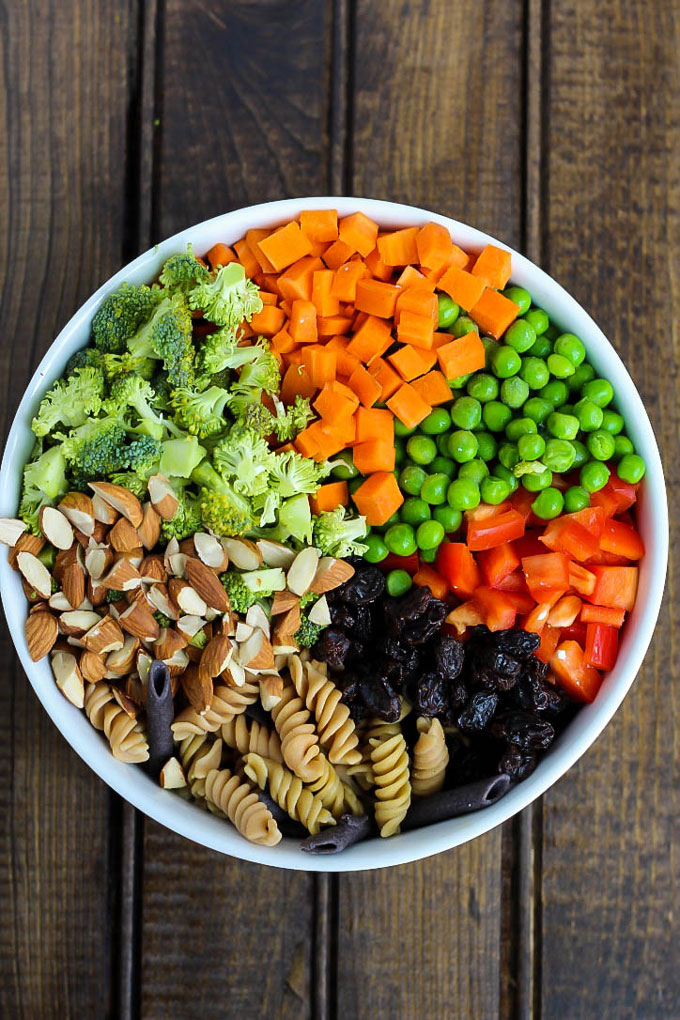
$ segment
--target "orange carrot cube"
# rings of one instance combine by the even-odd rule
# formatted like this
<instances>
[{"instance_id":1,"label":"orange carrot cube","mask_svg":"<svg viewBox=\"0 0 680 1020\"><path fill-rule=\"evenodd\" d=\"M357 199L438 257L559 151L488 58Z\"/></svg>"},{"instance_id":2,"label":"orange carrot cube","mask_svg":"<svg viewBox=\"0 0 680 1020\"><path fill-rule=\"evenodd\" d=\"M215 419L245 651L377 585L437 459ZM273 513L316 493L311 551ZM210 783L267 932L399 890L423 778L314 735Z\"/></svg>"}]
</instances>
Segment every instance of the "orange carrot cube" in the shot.
<instances>
[{"instance_id":1,"label":"orange carrot cube","mask_svg":"<svg viewBox=\"0 0 680 1020\"><path fill-rule=\"evenodd\" d=\"M296 300L292 302L291 313L288 329L291 336L297 343L314 343L318 340L317 323L317 311L311 301Z\"/></svg>"},{"instance_id":2,"label":"orange carrot cube","mask_svg":"<svg viewBox=\"0 0 680 1020\"><path fill-rule=\"evenodd\" d=\"M497 339L501 337L505 331L517 317L519 313L519 307L513 302L502 294L495 290L487 288L476 303L469 310L470 316L478 325L482 331Z\"/></svg>"},{"instance_id":3,"label":"orange carrot cube","mask_svg":"<svg viewBox=\"0 0 680 1020\"><path fill-rule=\"evenodd\" d=\"M485 288L485 284L483 280L456 266L451 266L444 274L438 282L438 287L443 290L462 308L467 311L476 304Z\"/></svg>"}]
</instances>

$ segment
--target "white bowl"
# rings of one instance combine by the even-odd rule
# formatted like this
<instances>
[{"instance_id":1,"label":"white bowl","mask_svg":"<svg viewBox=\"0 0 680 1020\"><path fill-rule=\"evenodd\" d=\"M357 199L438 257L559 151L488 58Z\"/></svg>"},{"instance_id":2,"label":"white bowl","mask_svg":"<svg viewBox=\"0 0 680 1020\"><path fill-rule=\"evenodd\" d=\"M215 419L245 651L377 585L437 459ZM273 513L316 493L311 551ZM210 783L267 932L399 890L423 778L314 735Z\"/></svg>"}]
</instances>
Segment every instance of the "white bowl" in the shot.
<instances>
[{"instance_id":1,"label":"white bowl","mask_svg":"<svg viewBox=\"0 0 680 1020\"><path fill-rule=\"evenodd\" d=\"M115 761L103 736L57 690L47 658L36 664L29 659L24 633L27 606L18 575L10 568L5 547L0 558L0 588L8 625L25 671L40 701L71 746L111 788L148 816L188 838L225 854L273 866L312 871L358 871L413 861L458 846L494 828L526 807L558 780L590 746L614 714L634 680L653 635L663 593L668 557L668 522L665 483L656 440L642 401L623 363L594 321L562 287L522 255L512 251L512 282L527 288L536 304L544 308L560 327L582 337L594 369L611 380L630 436L648 468L638 507L638 523L645 546L636 605L624 629L616 666L606 677L594 703L583 707L528 778L495 805L481 811L392 837L362 842L337 855L315 856L300 851L295 840L285 839L276 847L266 848L247 843L231 825L161 789L140 768ZM386 229L422 224L430 220L443 224L461 247L477 251L490 241L507 249L508 245L458 221L411 206L359 198L311 197L268 203L230 212L184 230L137 258L103 285L73 316L49 349L30 382L14 418L0 469L0 516L13 516L16 512L22 466L32 447L31 418L43 393L62 372L69 357L88 342L90 319L103 298L126 280L138 284L153 280L166 258L191 243L199 254L218 242L235 243L248 229L274 226L298 216L304 209L335 208L343 216L359 209Z\"/></svg>"}]
</instances>

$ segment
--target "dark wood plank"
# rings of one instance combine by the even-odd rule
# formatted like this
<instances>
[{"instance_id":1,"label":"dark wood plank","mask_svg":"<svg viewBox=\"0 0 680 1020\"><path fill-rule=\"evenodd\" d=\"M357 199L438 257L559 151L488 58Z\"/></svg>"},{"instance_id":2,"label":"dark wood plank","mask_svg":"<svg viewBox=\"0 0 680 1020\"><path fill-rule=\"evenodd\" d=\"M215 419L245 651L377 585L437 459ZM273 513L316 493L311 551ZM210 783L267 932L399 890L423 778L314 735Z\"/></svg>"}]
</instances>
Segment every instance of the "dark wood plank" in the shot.
<instances>
[{"instance_id":1,"label":"dark wood plank","mask_svg":"<svg viewBox=\"0 0 680 1020\"><path fill-rule=\"evenodd\" d=\"M680 804L677 780L680 740L677 694L680 672L673 635L675 602L679 579L677 551L680 523L673 501L680 461L676 347L672 333L680 311L676 268L680 251L679 161L680 131L679 11L676 3L621 5L611 0L575 4L556 0L550 5L548 185L544 216L547 268L590 310L624 357L644 399L660 441L670 487L672 517L671 560L667 598L645 667L613 723L581 762L544 800L543 885L542 1015L547 1018L629 1018L655 1020L677 1016L680 1002L680 928L678 924L680 862L673 850Z\"/></svg>"},{"instance_id":2,"label":"dark wood plank","mask_svg":"<svg viewBox=\"0 0 680 1020\"><path fill-rule=\"evenodd\" d=\"M152 229L161 238L183 226L234 207L297 194L327 191L330 160L327 132L331 16L323 0L270 3L226 3L216 6L172 0L165 14L156 196L158 200ZM304 1017L313 1013L312 970L320 988L324 975L318 973L314 933L325 942L328 937L325 879L245 864L196 846L147 822L144 855L142 955L142 1015L146 1018L183 1016Z\"/></svg>"},{"instance_id":3,"label":"dark wood plank","mask_svg":"<svg viewBox=\"0 0 680 1020\"><path fill-rule=\"evenodd\" d=\"M128 93L130 7L112 2L96 4L74 0L70 3L0 4L0 77L4 87L0 113L0 318L0 397L4 433L32 371L56 333L87 296L120 265L125 226L125 112ZM115 885L116 861L109 848L115 836L109 824L110 794L61 738L35 698L15 658L4 624L0 644L3 672L0 695L0 1014L7 1017L79 1016L97 1018L110 1008L113 910L109 892Z\"/></svg>"},{"instance_id":4,"label":"dark wood plank","mask_svg":"<svg viewBox=\"0 0 680 1020\"><path fill-rule=\"evenodd\" d=\"M521 243L521 113L522 5L467 2L374 2L359 0L354 27L351 188L356 193L422 205L482 227L513 244ZM501 834L498 830L468 846L429 860L391 870L338 878L337 1016L408 1016L497 1017L500 992L499 948L501 928Z\"/></svg>"}]
</instances>

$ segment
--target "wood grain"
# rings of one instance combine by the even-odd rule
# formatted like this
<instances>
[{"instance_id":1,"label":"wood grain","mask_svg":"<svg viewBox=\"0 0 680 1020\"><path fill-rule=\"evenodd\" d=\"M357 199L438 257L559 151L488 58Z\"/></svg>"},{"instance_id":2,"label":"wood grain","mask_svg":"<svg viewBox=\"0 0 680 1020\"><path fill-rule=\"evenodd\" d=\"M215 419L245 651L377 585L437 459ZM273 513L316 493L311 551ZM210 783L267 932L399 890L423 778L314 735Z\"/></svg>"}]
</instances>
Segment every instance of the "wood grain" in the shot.
<instances>
[{"instance_id":1,"label":"wood grain","mask_svg":"<svg viewBox=\"0 0 680 1020\"><path fill-rule=\"evenodd\" d=\"M678 320L680 316L680 11L676 3L621 5L611 0L575 4L552 0L550 25L547 207L543 210L547 268L584 304L622 354L644 400L662 448L673 512L680 460L678 397ZM671 559L666 601L645 667L612 724L585 757L544 800L542 947L542 1017L658 1019L678 1016L680 997L678 909L680 905L680 859L677 853L680 750L680 672L673 630L678 574L678 513L672 513Z\"/></svg>"},{"instance_id":2,"label":"wood grain","mask_svg":"<svg viewBox=\"0 0 680 1020\"><path fill-rule=\"evenodd\" d=\"M512 244L519 244L521 229L521 3L499 4L389 1L379 5L359 0L354 27L354 77L351 187L354 193L421 205L483 227ZM357 1017L497 1017L500 992L501 834L499 829L469 846L410 866L338 878L337 1016ZM461 35L462 26L485 54L483 62Z\"/></svg>"},{"instance_id":3,"label":"wood grain","mask_svg":"<svg viewBox=\"0 0 680 1020\"><path fill-rule=\"evenodd\" d=\"M58 330L85 299L120 263L125 217L125 111L127 95L129 10L116 3L75 0L69 3L0 4L0 79L4 85L0 113L0 397L4 434L29 377ZM67 746L35 698L16 659L4 624L0 644L3 672L0 695L0 1014L5 1017L99 1017L110 1008L111 935L109 791Z\"/></svg>"}]
</instances>

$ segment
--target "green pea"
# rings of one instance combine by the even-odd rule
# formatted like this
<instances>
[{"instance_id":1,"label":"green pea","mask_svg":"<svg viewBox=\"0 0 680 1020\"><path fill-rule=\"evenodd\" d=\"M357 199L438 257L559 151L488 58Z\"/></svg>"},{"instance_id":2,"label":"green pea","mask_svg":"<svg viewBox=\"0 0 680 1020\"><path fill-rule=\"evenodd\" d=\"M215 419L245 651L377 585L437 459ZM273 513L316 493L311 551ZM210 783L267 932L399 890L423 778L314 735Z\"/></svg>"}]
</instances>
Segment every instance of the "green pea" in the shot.
<instances>
[{"instance_id":1,"label":"green pea","mask_svg":"<svg viewBox=\"0 0 680 1020\"><path fill-rule=\"evenodd\" d=\"M364 483L365 479L363 476L358 475L357 477L351 478L348 482L348 490L350 494L354 494L360 487Z\"/></svg>"},{"instance_id":2,"label":"green pea","mask_svg":"<svg viewBox=\"0 0 680 1020\"><path fill-rule=\"evenodd\" d=\"M576 453L573 444L568 441L560 439L551 438L546 442L545 451L542 457L542 462L546 467L555 472L564 473L570 470L574 463L576 457Z\"/></svg>"},{"instance_id":3,"label":"green pea","mask_svg":"<svg viewBox=\"0 0 680 1020\"><path fill-rule=\"evenodd\" d=\"M523 475L521 481L524 488L530 492L539 492L551 486L552 482L552 472L547 469L539 474L527 474Z\"/></svg>"},{"instance_id":4,"label":"green pea","mask_svg":"<svg viewBox=\"0 0 680 1020\"><path fill-rule=\"evenodd\" d=\"M398 480L400 489L405 493L411 495L419 495L423 483L427 477L427 474L422 467L410 464L401 470Z\"/></svg>"},{"instance_id":5,"label":"green pea","mask_svg":"<svg viewBox=\"0 0 680 1020\"><path fill-rule=\"evenodd\" d=\"M555 354L564 357L577 369L584 361L586 354L585 348L580 338L571 333L563 333L555 340L554 347Z\"/></svg>"},{"instance_id":6,"label":"green pea","mask_svg":"<svg viewBox=\"0 0 680 1020\"><path fill-rule=\"evenodd\" d=\"M427 504L438 505L445 503L447 492L451 479L449 475L443 472L431 474L425 481L421 489L420 496Z\"/></svg>"},{"instance_id":7,"label":"green pea","mask_svg":"<svg viewBox=\"0 0 680 1020\"><path fill-rule=\"evenodd\" d=\"M371 532L363 541L367 548L364 554L364 559L371 563L378 563L385 559L389 553L388 549L380 535Z\"/></svg>"},{"instance_id":8,"label":"green pea","mask_svg":"<svg viewBox=\"0 0 680 1020\"><path fill-rule=\"evenodd\" d=\"M510 494L510 488L507 481L497 476L490 476L482 480L480 488L482 501L492 505L497 505L503 502Z\"/></svg>"},{"instance_id":9,"label":"green pea","mask_svg":"<svg viewBox=\"0 0 680 1020\"><path fill-rule=\"evenodd\" d=\"M524 317L533 327L537 336L540 337L550 325L550 321L547 313L542 309L538 307L532 307L525 313Z\"/></svg>"},{"instance_id":10,"label":"green pea","mask_svg":"<svg viewBox=\"0 0 680 1020\"><path fill-rule=\"evenodd\" d=\"M536 357L526 357L522 359L522 364L519 375L529 388L533 390L539 390L549 382L550 373L544 360Z\"/></svg>"},{"instance_id":11,"label":"green pea","mask_svg":"<svg viewBox=\"0 0 680 1020\"><path fill-rule=\"evenodd\" d=\"M546 426L550 434L556 438L568 440L574 440L578 434L579 428L579 421L576 416L565 414L555 411L548 417Z\"/></svg>"},{"instance_id":12,"label":"green pea","mask_svg":"<svg viewBox=\"0 0 680 1020\"><path fill-rule=\"evenodd\" d=\"M485 366L487 370L491 370L494 355L497 350L500 349L500 344L492 338L487 336L482 336L481 339L482 344L485 350Z\"/></svg>"},{"instance_id":13,"label":"green pea","mask_svg":"<svg viewBox=\"0 0 680 1020\"><path fill-rule=\"evenodd\" d=\"M605 464L600 461L594 460L590 460L581 468L579 476L580 483L583 488L590 493L597 492L605 486L609 478L610 474L609 470Z\"/></svg>"},{"instance_id":14,"label":"green pea","mask_svg":"<svg viewBox=\"0 0 680 1020\"><path fill-rule=\"evenodd\" d=\"M537 336L535 331L532 325L524 319L519 318L508 327L503 338L505 343L520 354L528 350L535 343Z\"/></svg>"},{"instance_id":15,"label":"green pea","mask_svg":"<svg viewBox=\"0 0 680 1020\"><path fill-rule=\"evenodd\" d=\"M620 414L607 408L603 410L602 428L606 431L615 436L621 432L624 426L624 419Z\"/></svg>"},{"instance_id":16,"label":"green pea","mask_svg":"<svg viewBox=\"0 0 680 1020\"><path fill-rule=\"evenodd\" d=\"M561 514L564 507L564 498L560 490L552 487L548 487L540 492L536 499L532 502L531 506L533 511L536 516L544 520L550 520L556 518Z\"/></svg>"},{"instance_id":17,"label":"green pea","mask_svg":"<svg viewBox=\"0 0 680 1020\"><path fill-rule=\"evenodd\" d=\"M551 381L539 391L538 396L552 404L553 408L557 409L567 401L569 391L565 383L560 380L556 379Z\"/></svg>"},{"instance_id":18,"label":"green pea","mask_svg":"<svg viewBox=\"0 0 680 1020\"><path fill-rule=\"evenodd\" d=\"M446 434L442 434L436 437L436 443L439 454L444 457L448 457L448 443L449 437L448 433Z\"/></svg>"},{"instance_id":19,"label":"green pea","mask_svg":"<svg viewBox=\"0 0 680 1020\"><path fill-rule=\"evenodd\" d=\"M400 568L389 571L386 577L386 588L389 595L393 597L399 597L404 595L411 589L413 582L411 577L406 570Z\"/></svg>"},{"instance_id":20,"label":"green pea","mask_svg":"<svg viewBox=\"0 0 680 1020\"><path fill-rule=\"evenodd\" d=\"M595 377L595 371L589 363L585 362L578 367L574 373L567 381L567 385L572 392L577 392L581 390L584 385Z\"/></svg>"},{"instance_id":21,"label":"green pea","mask_svg":"<svg viewBox=\"0 0 680 1020\"><path fill-rule=\"evenodd\" d=\"M450 484L447 493L447 500L449 505L454 509L461 511L473 509L478 505L481 499L479 487L472 480L463 478L463 479L458 478Z\"/></svg>"},{"instance_id":22,"label":"green pea","mask_svg":"<svg viewBox=\"0 0 680 1020\"><path fill-rule=\"evenodd\" d=\"M447 381L449 386L453 390L459 390L465 388L466 385L471 377L472 373L469 373Z\"/></svg>"},{"instance_id":23,"label":"green pea","mask_svg":"<svg viewBox=\"0 0 680 1020\"><path fill-rule=\"evenodd\" d=\"M568 487L564 495L564 499L565 509L567 513L575 513L590 506L590 495L581 485Z\"/></svg>"},{"instance_id":24,"label":"green pea","mask_svg":"<svg viewBox=\"0 0 680 1020\"><path fill-rule=\"evenodd\" d=\"M540 397L530 397L525 403L522 410L524 416L530 418L538 425L542 425L547 418L553 412L553 405Z\"/></svg>"},{"instance_id":25,"label":"green pea","mask_svg":"<svg viewBox=\"0 0 680 1020\"><path fill-rule=\"evenodd\" d=\"M532 419L527 417L514 419L508 424L505 430L506 438L511 442L516 443L522 435L537 434L537 423Z\"/></svg>"},{"instance_id":26,"label":"green pea","mask_svg":"<svg viewBox=\"0 0 680 1020\"><path fill-rule=\"evenodd\" d=\"M467 316L463 315L459 315L455 321L446 331L450 333L455 337L465 336L471 332L475 332L479 333L479 328L473 320Z\"/></svg>"},{"instance_id":27,"label":"green pea","mask_svg":"<svg viewBox=\"0 0 680 1020\"><path fill-rule=\"evenodd\" d=\"M615 445L614 437L607 431L601 429L588 434L586 441L586 445L591 455L595 460L602 461L607 461L614 455Z\"/></svg>"},{"instance_id":28,"label":"green pea","mask_svg":"<svg viewBox=\"0 0 680 1020\"><path fill-rule=\"evenodd\" d=\"M509 470L501 464L494 465L493 475L505 481L508 485L510 493L515 492L519 486L518 480L510 469Z\"/></svg>"},{"instance_id":29,"label":"green pea","mask_svg":"<svg viewBox=\"0 0 680 1020\"><path fill-rule=\"evenodd\" d=\"M564 379L574 374L575 369L573 363L563 356L558 354L553 353L547 357L547 365L552 375L559 379Z\"/></svg>"},{"instance_id":30,"label":"green pea","mask_svg":"<svg viewBox=\"0 0 680 1020\"><path fill-rule=\"evenodd\" d=\"M335 466L332 471L333 476L341 480L349 480L358 476L359 472L353 462L351 450L342 450L335 459L343 462Z\"/></svg>"},{"instance_id":31,"label":"green pea","mask_svg":"<svg viewBox=\"0 0 680 1020\"><path fill-rule=\"evenodd\" d=\"M578 418L581 429L585 432L593 432L602 426L603 418L603 411L599 406L586 398L583 398L574 405L574 414Z\"/></svg>"},{"instance_id":32,"label":"green pea","mask_svg":"<svg viewBox=\"0 0 680 1020\"><path fill-rule=\"evenodd\" d=\"M394 434L398 437L407 437L412 435L416 432L416 427L408 428L396 417L394 419Z\"/></svg>"},{"instance_id":33,"label":"green pea","mask_svg":"<svg viewBox=\"0 0 680 1020\"><path fill-rule=\"evenodd\" d=\"M478 444L478 456L484 461L490 461L496 456L497 450L497 442L491 433L483 431L475 433Z\"/></svg>"},{"instance_id":34,"label":"green pea","mask_svg":"<svg viewBox=\"0 0 680 1020\"><path fill-rule=\"evenodd\" d=\"M416 541L414 528L409 523L397 523L388 528L385 534L384 540L387 547L393 554L401 556L411 556L416 550Z\"/></svg>"},{"instance_id":35,"label":"green pea","mask_svg":"<svg viewBox=\"0 0 680 1020\"><path fill-rule=\"evenodd\" d=\"M484 423L487 429L491 432L502 432L505 428L512 417L512 412L510 408L496 400L491 400L483 406L482 417Z\"/></svg>"},{"instance_id":36,"label":"green pea","mask_svg":"<svg viewBox=\"0 0 680 1020\"><path fill-rule=\"evenodd\" d=\"M617 474L620 479L631 484L635 484L642 480L646 471L646 466L644 460L639 455L633 454L625 454L618 464L617 469Z\"/></svg>"},{"instance_id":37,"label":"green pea","mask_svg":"<svg viewBox=\"0 0 680 1020\"><path fill-rule=\"evenodd\" d=\"M403 522L413 525L417 525L430 518L431 514L429 505L425 500L419 497L413 496L405 500L399 512L400 518Z\"/></svg>"},{"instance_id":38,"label":"green pea","mask_svg":"<svg viewBox=\"0 0 680 1020\"><path fill-rule=\"evenodd\" d=\"M456 399L451 409L451 420L454 426L460 429L470 430L476 428L481 423L482 417L482 406L480 402L469 396L464 396Z\"/></svg>"},{"instance_id":39,"label":"green pea","mask_svg":"<svg viewBox=\"0 0 680 1020\"><path fill-rule=\"evenodd\" d=\"M504 346L499 346L492 356L491 365L493 372L498 378L505 379L517 374L521 367L521 359L518 353L513 348Z\"/></svg>"},{"instance_id":40,"label":"green pea","mask_svg":"<svg viewBox=\"0 0 680 1020\"><path fill-rule=\"evenodd\" d=\"M506 442L501 444L498 451L498 460L503 466L510 470L518 463L519 459L518 446L513 443Z\"/></svg>"},{"instance_id":41,"label":"green pea","mask_svg":"<svg viewBox=\"0 0 680 1020\"><path fill-rule=\"evenodd\" d=\"M481 403L485 403L498 397L499 389L499 384L497 379L493 375L481 372L477 372L472 375L467 385L467 391L470 396Z\"/></svg>"},{"instance_id":42,"label":"green pea","mask_svg":"<svg viewBox=\"0 0 680 1020\"><path fill-rule=\"evenodd\" d=\"M448 294L438 293L438 329L442 330L446 330L454 324L459 314L459 307Z\"/></svg>"},{"instance_id":43,"label":"green pea","mask_svg":"<svg viewBox=\"0 0 680 1020\"><path fill-rule=\"evenodd\" d=\"M534 344L527 353L530 356L542 359L547 358L553 351L553 345L551 341L547 336L543 335L544 336L538 336Z\"/></svg>"},{"instance_id":44,"label":"green pea","mask_svg":"<svg viewBox=\"0 0 680 1020\"><path fill-rule=\"evenodd\" d=\"M574 406L568 403L564 403L559 409L560 412L564 414L574 416Z\"/></svg>"},{"instance_id":45,"label":"green pea","mask_svg":"<svg viewBox=\"0 0 680 1020\"><path fill-rule=\"evenodd\" d=\"M473 459L476 455L478 451L478 442L475 434L468 430L459 429L450 434L448 447L449 455L458 463L464 463Z\"/></svg>"},{"instance_id":46,"label":"green pea","mask_svg":"<svg viewBox=\"0 0 680 1020\"><path fill-rule=\"evenodd\" d=\"M402 465L406 459L406 446L402 437L395 437L394 441L395 455L395 465L398 466Z\"/></svg>"},{"instance_id":47,"label":"green pea","mask_svg":"<svg viewBox=\"0 0 680 1020\"><path fill-rule=\"evenodd\" d=\"M435 549L420 550L420 559L424 562L429 564L435 562L437 558L438 548L433 548Z\"/></svg>"},{"instance_id":48,"label":"green pea","mask_svg":"<svg viewBox=\"0 0 680 1020\"><path fill-rule=\"evenodd\" d=\"M451 419L448 411L445 408L439 407L433 409L420 424L420 430L424 433L432 436L441 434L448 431L451 426Z\"/></svg>"},{"instance_id":49,"label":"green pea","mask_svg":"<svg viewBox=\"0 0 680 1020\"><path fill-rule=\"evenodd\" d=\"M430 520L420 525L417 530L416 535L417 544L420 549L430 549L437 548L441 543L444 538L445 533L444 526L439 522L435 520Z\"/></svg>"},{"instance_id":50,"label":"green pea","mask_svg":"<svg viewBox=\"0 0 680 1020\"><path fill-rule=\"evenodd\" d=\"M504 380L501 386L500 393L502 402L513 409L519 409L527 399L529 395L529 387L527 383L518 376Z\"/></svg>"},{"instance_id":51,"label":"green pea","mask_svg":"<svg viewBox=\"0 0 680 1020\"><path fill-rule=\"evenodd\" d=\"M432 518L438 521L443 525L446 534L452 534L456 532L460 529L462 522L462 513L448 505L435 507Z\"/></svg>"},{"instance_id":52,"label":"green pea","mask_svg":"<svg viewBox=\"0 0 680 1020\"><path fill-rule=\"evenodd\" d=\"M408 455L415 464L423 465L428 464L434 459L437 454L436 442L428 436L420 435L413 435L407 441L406 448Z\"/></svg>"},{"instance_id":53,"label":"green pea","mask_svg":"<svg viewBox=\"0 0 680 1020\"><path fill-rule=\"evenodd\" d=\"M477 458L461 465L458 474L458 478L467 478L479 485L485 477L489 476L489 469L486 463Z\"/></svg>"},{"instance_id":54,"label":"green pea","mask_svg":"<svg viewBox=\"0 0 680 1020\"><path fill-rule=\"evenodd\" d=\"M574 450L574 461L571 467L575 470L580 469L591 458L585 444L578 440L572 440L571 444Z\"/></svg>"},{"instance_id":55,"label":"green pea","mask_svg":"<svg viewBox=\"0 0 680 1020\"><path fill-rule=\"evenodd\" d=\"M560 330L555 324L551 322L548 327L545 331L544 336L548 338L552 342L554 342L560 334Z\"/></svg>"},{"instance_id":56,"label":"green pea","mask_svg":"<svg viewBox=\"0 0 680 1020\"><path fill-rule=\"evenodd\" d=\"M531 305L531 296L526 289L518 286L511 285L502 290L502 294L518 306L520 315L524 315L529 309Z\"/></svg>"},{"instance_id":57,"label":"green pea","mask_svg":"<svg viewBox=\"0 0 680 1020\"><path fill-rule=\"evenodd\" d=\"M612 458L615 462L619 462L626 455L634 453L634 448L633 444L627 436L621 435L615 435L615 447L614 454Z\"/></svg>"},{"instance_id":58,"label":"green pea","mask_svg":"<svg viewBox=\"0 0 680 1020\"><path fill-rule=\"evenodd\" d=\"M542 436L535 434L525 434L519 437L518 444L518 451L520 459L527 461L537 460L541 458L546 448L546 443Z\"/></svg>"},{"instance_id":59,"label":"green pea","mask_svg":"<svg viewBox=\"0 0 680 1020\"><path fill-rule=\"evenodd\" d=\"M442 474L452 477L455 475L457 470L455 462L448 457L440 455L434 458L434 459L429 466L433 473Z\"/></svg>"},{"instance_id":60,"label":"green pea","mask_svg":"<svg viewBox=\"0 0 680 1020\"><path fill-rule=\"evenodd\" d=\"M605 408L612 400L614 395L613 388L607 379L595 378L584 385L582 389L582 396L592 401L600 407Z\"/></svg>"}]
</instances>

